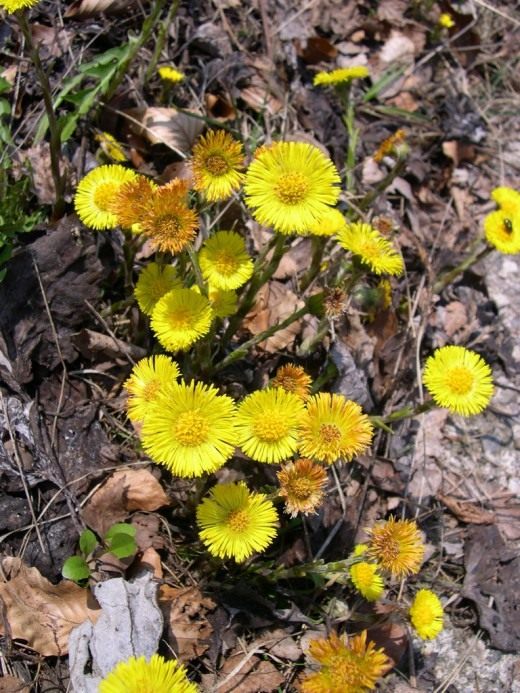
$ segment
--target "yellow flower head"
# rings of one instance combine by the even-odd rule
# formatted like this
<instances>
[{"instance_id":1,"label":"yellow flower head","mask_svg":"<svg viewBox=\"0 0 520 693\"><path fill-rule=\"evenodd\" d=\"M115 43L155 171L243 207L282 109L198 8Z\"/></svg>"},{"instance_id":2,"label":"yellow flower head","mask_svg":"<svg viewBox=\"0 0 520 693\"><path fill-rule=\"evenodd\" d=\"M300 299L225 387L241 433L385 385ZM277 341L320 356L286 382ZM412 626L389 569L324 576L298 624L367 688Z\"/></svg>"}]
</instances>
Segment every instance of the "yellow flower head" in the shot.
<instances>
[{"instance_id":1,"label":"yellow flower head","mask_svg":"<svg viewBox=\"0 0 520 693\"><path fill-rule=\"evenodd\" d=\"M103 165L92 170L81 180L77 188L74 200L75 209L81 221L88 227L99 230L115 228L119 220L111 210L111 204L120 187L125 183L137 179L137 174L129 169L118 165Z\"/></svg>"},{"instance_id":2,"label":"yellow flower head","mask_svg":"<svg viewBox=\"0 0 520 693\"><path fill-rule=\"evenodd\" d=\"M123 184L116 192L109 205L110 211L116 216L118 224L125 229L131 229L134 231L141 230L140 223L147 210L151 199L157 186L144 176L138 175L136 178Z\"/></svg>"},{"instance_id":3,"label":"yellow flower head","mask_svg":"<svg viewBox=\"0 0 520 693\"><path fill-rule=\"evenodd\" d=\"M331 464L340 458L349 461L356 455L364 452L372 442L372 425L367 415L363 414L360 406L341 395L328 393L319 393L309 398L304 416L300 428L300 437L299 448L302 455L318 461Z\"/></svg>"},{"instance_id":4,"label":"yellow flower head","mask_svg":"<svg viewBox=\"0 0 520 693\"><path fill-rule=\"evenodd\" d=\"M210 287L208 294L208 297L215 316L219 318L225 318L235 314L238 308L238 299L237 295L234 291L230 290L214 289Z\"/></svg>"},{"instance_id":5,"label":"yellow flower head","mask_svg":"<svg viewBox=\"0 0 520 693\"><path fill-rule=\"evenodd\" d=\"M504 254L515 254L520 252L520 211L514 214L501 208L488 214L484 219L484 230L486 239L488 243Z\"/></svg>"},{"instance_id":6,"label":"yellow flower head","mask_svg":"<svg viewBox=\"0 0 520 693\"><path fill-rule=\"evenodd\" d=\"M376 274L401 275L404 270L404 263L402 257L388 240L383 237L376 229L369 224L361 223L348 224L344 230L338 233L338 242L345 249L356 255Z\"/></svg>"},{"instance_id":7,"label":"yellow flower head","mask_svg":"<svg viewBox=\"0 0 520 693\"><path fill-rule=\"evenodd\" d=\"M158 300L152 312L151 325L152 329L162 346L169 351L187 350L201 337L208 333L214 316L209 300L205 297L189 289L181 288L171 290Z\"/></svg>"},{"instance_id":8,"label":"yellow flower head","mask_svg":"<svg viewBox=\"0 0 520 693\"><path fill-rule=\"evenodd\" d=\"M123 148L115 138L109 132L101 132L95 134L95 140L100 143L100 148L107 158L117 163L125 162L127 158Z\"/></svg>"},{"instance_id":9,"label":"yellow flower head","mask_svg":"<svg viewBox=\"0 0 520 693\"><path fill-rule=\"evenodd\" d=\"M442 13L439 18L438 23L441 27L449 29L456 25L452 17L449 13Z\"/></svg>"},{"instance_id":10,"label":"yellow flower head","mask_svg":"<svg viewBox=\"0 0 520 693\"><path fill-rule=\"evenodd\" d=\"M18 10L32 7L37 4L38 0L0 0L0 8L4 8L7 13L12 13Z\"/></svg>"},{"instance_id":11,"label":"yellow flower head","mask_svg":"<svg viewBox=\"0 0 520 693\"><path fill-rule=\"evenodd\" d=\"M438 349L426 361L423 376L423 382L438 406L447 408L453 413L469 416L479 413L485 409L491 398L494 391L491 368L477 353L461 346L454 346L450 345Z\"/></svg>"},{"instance_id":12,"label":"yellow flower head","mask_svg":"<svg viewBox=\"0 0 520 693\"><path fill-rule=\"evenodd\" d=\"M344 215L336 208L330 207L308 227L308 234L315 236L331 236L337 234L347 226Z\"/></svg>"},{"instance_id":13,"label":"yellow flower head","mask_svg":"<svg viewBox=\"0 0 520 693\"><path fill-rule=\"evenodd\" d=\"M180 252L194 240L198 224L198 217L195 211L189 208L187 201L188 184L184 180L176 179L169 183L154 190L139 222L143 233L150 237L153 244L158 250L175 254Z\"/></svg>"},{"instance_id":14,"label":"yellow flower head","mask_svg":"<svg viewBox=\"0 0 520 693\"><path fill-rule=\"evenodd\" d=\"M380 567L391 573L393 577L401 578L411 574L416 574L420 569L424 555L424 546L420 532L415 521L411 520L397 520L391 516L388 521L379 523L369 530L370 540L368 546L367 555L378 563Z\"/></svg>"},{"instance_id":15,"label":"yellow flower head","mask_svg":"<svg viewBox=\"0 0 520 693\"><path fill-rule=\"evenodd\" d=\"M203 277L213 288L228 290L237 289L247 282L253 274L253 262L247 253L244 240L238 233L231 231L219 231L205 242L199 254L199 262Z\"/></svg>"},{"instance_id":16,"label":"yellow flower head","mask_svg":"<svg viewBox=\"0 0 520 693\"><path fill-rule=\"evenodd\" d=\"M166 355L159 355L142 359L134 366L130 376L123 385L129 394L127 405L129 418L133 421L143 421L149 410L150 404L156 400L158 394L167 383L175 382L180 374L177 364Z\"/></svg>"},{"instance_id":17,"label":"yellow flower head","mask_svg":"<svg viewBox=\"0 0 520 693\"><path fill-rule=\"evenodd\" d=\"M303 367L297 365L292 363L288 363L278 369L274 378L271 382L271 387L278 387L288 392L292 393L305 400L309 397L312 380Z\"/></svg>"},{"instance_id":18,"label":"yellow flower head","mask_svg":"<svg viewBox=\"0 0 520 693\"><path fill-rule=\"evenodd\" d=\"M274 507L264 494L250 492L243 482L220 484L211 489L209 497L206 497L198 507L196 513L201 539L211 554L221 558L233 558L240 563L256 552L264 551L272 542L276 535L278 518Z\"/></svg>"},{"instance_id":19,"label":"yellow flower head","mask_svg":"<svg viewBox=\"0 0 520 693\"><path fill-rule=\"evenodd\" d=\"M228 199L234 191L239 189L243 179L243 175L240 171L244 164L244 156L242 144L223 130L214 130L201 137L193 149L192 166L194 178L194 188L203 194L208 201L216 201Z\"/></svg>"},{"instance_id":20,"label":"yellow flower head","mask_svg":"<svg viewBox=\"0 0 520 693\"><path fill-rule=\"evenodd\" d=\"M247 396L239 405L236 420L238 435L238 444L244 453L256 461L270 463L277 463L288 459L297 450L297 431L300 420L304 412L304 406L300 398L279 388L256 391Z\"/></svg>"},{"instance_id":21,"label":"yellow flower head","mask_svg":"<svg viewBox=\"0 0 520 693\"><path fill-rule=\"evenodd\" d=\"M339 85L349 83L355 79L362 79L369 76L369 71L367 67L363 66L351 66L353 67L341 68L329 71L318 72L315 76L313 82L313 86L330 85Z\"/></svg>"},{"instance_id":22,"label":"yellow flower head","mask_svg":"<svg viewBox=\"0 0 520 693\"><path fill-rule=\"evenodd\" d=\"M182 72L170 66L162 66L158 71L160 77L165 81L175 84L180 82L184 80L185 76Z\"/></svg>"},{"instance_id":23,"label":"yellow flower head","mask_svg":"<svg viewBox=\"0 0 520 693\"><path fill-rule=\"evenodd\" d=\"M382 648L377 649L372 641L367 642L367 630L347 639L339 636L333 631L327 639L320 639L311 641L309 647L309 655L321 665L320 671L306 675L301 687L302 693L363 693L374 689L377 681L389 667L390 663Z\"/></svg>"},{"instance_id":24,"label":"yellow flower head","mask_svg":"<svg viewBox=\"0 0 520 693\"><path fill-rule=\"evenodd\" d=\"M443 629L443 619L444 611L441 603L437 595L428 589L421 589L416 595L410 608L409 613L412 624L420 638L426 640L435 638Z\"/></svg>"},{"instance_id":25,"label":"yellow flower head","mask_svg":"<svg viewBox=\"0 0 520 693\"><path fill-rule=\"evenodd\" d=\"M368 601L376 601L382 596L384 589L383 579L377 571L378 565L364 561L360 561L353 564L349 569L349 575L352 582L357 591Z\"/></svg>"},{"instance_id":26,"label":"yellow flower head","mask_svg":"<svg viewBox=\"0 0 520 693\"><path fill-rule=\"evenodd\" d=\"M382 142L374 154L373 159L377 162L381 162L385 156L388 156L395 152L396 148L397 147L402 144L406 136L405 130L399 129L394 133Z\"/></svg>"},{"instance_id":27,"label":"yellow flower head","mask_svg":"<svg viewBox=\"0 0 520 693\"><path fill-rule=\"evenodd\" d=\"M325 469L321 466L308 459L301 458L284 466L277 474L280 485L279 493L285 500L285 511L293 517L300 513L306 514L314 513L321 503L324 495L324 487L327 482L327 475Z\"/></svg>"},{"instance_id":28,"label":"yellow flower head","mask_svg":"<svg viewBox=\"0 0 520 693\"><path fill-rule=\"evenodd\" d=\"M330 159L315 146L301 142L277 142L257 154L247 170L245 184L246 203L259 223L273 228L282 233L306 233L313 224L328 211L328 207L336 204L339 194L339 189L336 184L340 182L338 171Z\"/></svg>"},{"instance_id":29,"label":"yellow flower head","mask_svg":"<svg viewBox=\"0 0 520 693\"><path fill-rule=\"evenodd\" d=\"M144 656L137 658L132 656L128 660L120 662L115 667L101 682L99 686L99 693L197 693L198 687L188 679L185 667L175 660L166 661L162 656L155 654L147 661Z\"/></svg>"},{"instance_id":30,"label":"yellow flower head","mask_svg":"<svg viewBox=\"0 0 520 693\"><path fill-rule=\"evenodd\" d=\"M170 265L161 265L151 261L140 273L135 287L134 294L140 308L145 315L151 316L157 301L174 288L181 288L182 286L175 269Z\"/></svg>"},{"instance_id":31,"label":"yellow flower head","mask_svg":"<svg viewBox=\"0 0 520 693\"><path fill-rule=\"evenodd\" d=\"M520 215L520 192L517 191L509 187L503 186L494 189L491 193L491 197L497 204L501 210L512 216Z\"/></svg>"},{"instance_id":32,"label":"yellow flower head","mask_svg":"<svg viewBox=\"0 0 520 693\"><path fill-rule=\"evenodd\" d=\"M145 451L154 461L169 468L172 473L182 477L197 477L209 472L213 472L223 466L234 452L236 440L233 418L235 413L235 404L229 396L219 395L216 388L199 382L183 383L174 383L170 381L163 386L150 406L144 421L142 432L142 444Z\"/></svg>"}]
</instances>

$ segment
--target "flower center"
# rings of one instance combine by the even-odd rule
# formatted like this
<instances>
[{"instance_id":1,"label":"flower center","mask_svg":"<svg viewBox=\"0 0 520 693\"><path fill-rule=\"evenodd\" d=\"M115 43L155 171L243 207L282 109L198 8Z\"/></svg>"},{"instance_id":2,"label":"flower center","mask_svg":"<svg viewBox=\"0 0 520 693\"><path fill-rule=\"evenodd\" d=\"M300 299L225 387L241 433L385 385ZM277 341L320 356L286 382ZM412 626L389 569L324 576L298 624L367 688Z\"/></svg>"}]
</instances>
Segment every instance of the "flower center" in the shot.
<instances>
[{"instance_id":1,"label":"flower center","mask_svg":"<svg viewBox=\"0 0 520 693\"><path fill-rule=\"evenodd\" d=\"M447 383L452 392L458 395L465 395L470 391L473 385L473 375L466 367L458 367L450 370L447 377Z\"/></svg>"},{"instance_id":2,"label":"flower center","mask_svg":"<svg viewBox=\"0 0 520 693\"><path fill-rule=\"evenodd\" d=\"M209 173L215 176L220 176L226 174L230 169L229 165L225 159L221 155L217 154L212 154L205 159L205 167Z\"/></svg>"},{"instance_id":3,"label":"flower center","mask_svg":"<svg viewBox=\"0 0 520 693\"><path fill-rule=\"evenodd\" d=\"M250 518L246 510L242 509L238 509L233 511L228 515L227 522L228 527L234 532L239 533L243 533L248 529L250 522Z\"/></svg>"},{"instance_id":4,"label":"flower center","mask_svg":"<svg viewBox=\"0 0 520 693\"><path fill-rule=\"evenodd\" d=\"M385 537L387 538L382 538L379 547L380 555L384 562L389 563L396 560L399 556L401 551L400 545L398 541L389 537Z\"/></svg>"},{"instance_id":5,"label":"flower center","mask_svg":"<svg viewBox=\"0 0 520 693\"><path fill-rule=\"evenodd\" d=\"M322 441L328 444L334 443L340 440L341 436L341 432L336 425L332 424L322 424L319 431Z\"/></svg>"},{"instance_id":6,"label":"flower center","mask_svg":"<svg viewBox=\"0 0 520 693\"><path fill-rule=\"evenodd\" d=\"M312 494L315 489L315 485L310 479L306 478L300 478L298 479L294 479L290 484L290 491L296 498L300 499L304 499L308 498Z\"/></svg>"},{"instance_id":7,"label":"flower center","mask_svg":"<svg viewBox=\"0 0 520 693\"><path fill-rule=\"evenodd\" d=\"M174 438L182 445L186 447L195 447L206 442L208 437L208 425L204 417L197 411L189 411L181 413L177 419L174 426Z\"/></svg>"},{"instance_id":8,"label":"flower center","mask_svg":"<svg viewBox=\"0 0 520 693\"><path fill-rule=\"evenodd\" d=\"M289 172L280 176L274 188L274 192L278 199L284 203L293 206L298 204L305 200L309 189L309 183L307 178L299 172Z\"/></svg>"},{"instance_id":9,"label":"flower center","mask_svg":"<svg viewBox=\"0 0 520 693\"><path fill-rule=\"evenodd\" d=\"M368 239L360 245L358 254L370 259L378 258L381 254L378 244L374 241Z\"/></svg>"},{"instance_id":10,"label":"flower center","mask_svg":"<svg viewBox=\"0 0 520 693\"><path fill-rule=\"evenodd\" d=\"M177 216L172 214L168 214L158 218L156 222L155 231L153 235L155 237L168 237L176 235L183 229L182 220Z\"/></svg>"},{"instance_id":11,"label":"flower center","mask_svg":"<svg viewBox=\"0 0 520 693\"><path fill-rule=\"evenodd\" d=\"M230 276L236 271L237 267L237 263L235 257L225 251L221 251L215 260L215 265L219 273L225 276Z\"/></svg>"},{"instance_id":12,"label":"flower center","mask_svg":"<svg viewBox=\"0 0 520 693\"><path fill-rule=\"evenodd\" d=\"M110 182L100 184L96 187L93 198L94 203L101 211L108 212L110 208L110 205L117 191L117 186Z\"/></svg>"},{"instance_id":13,"label":"flower center","mask_svg":"<svg viewBox=\"0 0 520 693\"><path fill-rule=\"evenodd\" d=\"M253 426L254 435L262 441L269 443L277 442L287 435L289 428L286 422L280 419L278 412L268 411L258 416Z\"/></svg>"},{"instance_id":14,"label":"flower center","mask_svg":"<svg viewBox=\"0 0 520 693\"><path fill-rule=\"evenodd\" d=\"M142 394L143 399L147 402L152 401L155 397L161 386L160 380L151 380L150 382L146 383L143 389Z\"/></svg>"}]
</instances>

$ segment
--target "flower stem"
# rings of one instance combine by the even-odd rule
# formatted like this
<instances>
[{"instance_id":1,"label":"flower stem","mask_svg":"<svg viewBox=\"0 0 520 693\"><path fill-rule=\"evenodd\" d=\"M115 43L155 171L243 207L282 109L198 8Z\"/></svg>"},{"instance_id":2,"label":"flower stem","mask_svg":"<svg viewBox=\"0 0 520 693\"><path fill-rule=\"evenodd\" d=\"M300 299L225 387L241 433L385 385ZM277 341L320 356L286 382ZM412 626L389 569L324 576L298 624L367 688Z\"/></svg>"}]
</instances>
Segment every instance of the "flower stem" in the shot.
<instances>
[{"instance_id":1,"label":"flower stem","mask_svg":"<svg viewBox=\"0 0 520 693\"><path fill-rule=\"evenodd\" d=\"M488 256L492 252L493 248L489 245L484 248L479 250L477 246L464 260L462 260L458 265L452 269L442 273L433 286L433 293L439 294L447 286L457 277L479 261Z\"/></svg>"},{"instance_id":2,"label":"flower stem","mask_svg":"<svg viewBox=\"0 0 520 693\"><path fill-rule=\"evenodd\" d=\"M436 406L435 402L433 400L429 400L416 406L408 405L384 417L372 416L370 418L374 426L388 431L393 432L389 425L389 424L406 419L411 418L431 410Z\"/></svg>"},{"instance_id":3,"label":"flower stem","mask_svg":"<svg viewBox=\"0 0 520 693\"><path fill-rule=\"evenodd\" d=\"M319 274L322 262L324 251L329 237L316 236L312 236L312 257L311 264L308 270L302 278L300 282L300 289L302 293L307 289L318 274Z\"/></svg>"},{"instance_id":4,"label":"flower stem","mask_svg":"<svg viewBox=\"0 0 520 693\"><path fill-rule=\"evenodd\" d=\"M350 93L348 91L345 97L344 97L346 108L343 120L347 130L348 136L348 143L346 161L346 170L345 174L346 180L346 190L353 192L355 188L354 168L356 161L356 152L359 135L359 129L355 127L355 122L354 117L355 113L354 104L350 97Z\"/></svg>"},{"instance_id":5,"label":"flower stem","mask_svg":"<svg viewBox=\"0 0 520 693\"><path fill-rule=\"evenodd\" d=\"M194 274L196 283L202 295L207 297L207 290L200 268L198 261L197 255L192 246L190 244L187 248L187 253L190 259Z\"/></svg>"},{"instance_id":6,"label":"flower stem","mask_svg":"<svg viewBox=\"0 0 520 693\"><path fill-rule=\"evenodd\" d=\"M169 27L178 11L179 4L179 0L174 0L172 3L165 19L162 23L157 36L154 50L150 61L144 75L144 83L148 82L157 65L167 37Z\"/></svg>"},{"instance_id":7,"label":"flower stem","mask_svg":"<svg viewBox=\"0 0 520 693\"><path fill-rule=\"evenodd\" d=\"M383 193L394 180L397 177L404 171L406 164L406 159L402 158L399 158L394 166L376 186L373 190L367 193L358 204L358 208L363 211L368 209L381 193Z\"/></svg>"}]
</instances>

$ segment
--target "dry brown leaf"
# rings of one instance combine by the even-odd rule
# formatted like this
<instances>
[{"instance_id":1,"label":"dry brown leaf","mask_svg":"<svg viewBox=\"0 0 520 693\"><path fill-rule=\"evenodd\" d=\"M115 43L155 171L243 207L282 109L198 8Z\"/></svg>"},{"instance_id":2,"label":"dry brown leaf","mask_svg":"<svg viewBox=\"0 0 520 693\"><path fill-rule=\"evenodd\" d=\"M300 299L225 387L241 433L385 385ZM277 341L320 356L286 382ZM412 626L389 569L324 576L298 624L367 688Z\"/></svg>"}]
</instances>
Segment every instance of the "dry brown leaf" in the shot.
<instances>
[{"instance_id":1,"label":"dry brown leaf","mask_svg":"<svg viewBox=\"0 0 520 693\"><path fill-rule=\"evenodd\" d=\"M163 614L167 630L167 637L177 656L183 661L188 661L201 655L209 648L209 639L213 630L206 617L206 613L215 608L215 603L209 598L203 596L199 589L195 587L175 588L168 585L161 585L158 595L159 606Z\"/></svg>"},{"instance_id":2,"label":"dry brown leaf","mask_svg":"<svg viewBox=\"0 0 520 693\"><path fill-rule=\"evenodd\" d=\"M226 658L223 666L219 673L217 684L219 693L270 693L277 690L284 682L284 677L269 660L264 660L255 654L249 654L239 651ZM215 684L213 675L202 675L202 684L209 690L214 690ZM239 670L231 676L235 669Z\"/></svg>"},{"instance_id":3,"label":"dry brown leaf","mask_svg":"<svg viewBox=\"0 0 520 693\"><path fill-rule=\"evenodd\" d=\"M35 568L29 568L18 558L5 557L1 560L2 583L0 583L0 597L5 605L6 617L13 638L26 641L28 646L44 656L62 656L68 652L68 637L71 630L88 619L94 622L101 613L89 589L82 588L67 579L54 586ZM0 633L4 625L0 620Z\"/></svg>"},{"instance_id":4,"label":"dry brown leaf","mask_svg":"<svg viewBox=\"0 0 520 693\"><path fill-rule=\"evenodd\" d=\"M437 494L437 498L460 520L469 524L481 524L488 525L495 523L495 513L485 509L473 503L461 501L452 496Z\"/></svg>"},{"instance_id":5,"label":"dry brown leaf","mask_svg":"<svg viewBox=\"0 0 520 693\"><path fill-rule=\"evenodd\" d=\"M146 469L128 469L115 472L92 496L83 509L83 518L86 524L100 535L103 536L111 525L127 518L129 513L137 510L152 511L169 504L170 500L156 478Z\"/></svg>"},{"instance_id":6,"label":"dry brown leaf","mask_svg":"<svg viewBox=\"0 0 520 693\"><path fill-rule=\"evenodd\" d=\"M29 693L31 687L23 681L13 676L5 675L0 679L0 693Z\"/></svg>"},{"instance_id":7,"label":"dry brown leaf","mask_svg":"<svg viewBox=\"0 0 520 693\"><path fill-rule=\"evenodd\" d=\"M73 17L76 19L84 19L103 12L112 13L121 11L128 8L136 2L129 0L75 0L67 10L64 17Z\"/></svg>"},{"instance_id":8,"label":"dry brown leaf","mask_svg":"<svg viewBox=\"0 0 520 693\"><path fill-rule=\"evenodd\" d=\"M276 324L281 322L297 309L302 308L304 304L283 282L271 281L257 293L255 305L249 314L245 318L243 324L254 336ZM301 329L301 320L298 320L273 335L263 342L259 346L269 352L274 352L289 346Z\"/></svg>"},{"instance_id":9,"label":"dry brown leaf","mask_svg":"<svg viewBox=\"0 0 520 693\"><path fill-rule=\"evenodd\" d=\"M154 577L159 580L163 580L163 572L161 559L157 551L153 547L149 547L144 552L135 566L135 571L137 574L143 569L152 569Z\"/></svg>"},{"instance_id":10,"label":"dry brown leaf","mask_svg":"<svg viewBox=\"0 0 520 693\"><path fill-rule=\"evenodd\" d=\"M143 109L132 109L126 112L131 117L130 128L138 135L143 136L152 144L163 144L184 157L190 153L195 142L202 132L205 126L200 113L193 111L193 116L188 112L180 111L175 108L155 107L150 107Z\"/></svg>"}]
</instances>

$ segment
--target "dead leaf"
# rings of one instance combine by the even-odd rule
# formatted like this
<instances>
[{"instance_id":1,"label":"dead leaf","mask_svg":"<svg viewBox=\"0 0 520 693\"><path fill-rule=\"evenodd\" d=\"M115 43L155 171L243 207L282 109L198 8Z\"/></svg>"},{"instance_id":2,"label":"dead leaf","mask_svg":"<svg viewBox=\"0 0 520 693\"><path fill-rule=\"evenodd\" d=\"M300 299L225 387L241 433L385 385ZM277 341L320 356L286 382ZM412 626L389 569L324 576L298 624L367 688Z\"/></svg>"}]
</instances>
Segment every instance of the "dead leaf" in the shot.
<instances>
[{"instance_id":1,"label":"dead leaf","mask_svg":"<svg viewBox=\"0 0 520 693\"><path fill-rule=\"evenodd\" d=\"M234 120L237 116L236 110L230 101L222 96L206 93L205 96L205 103L208 115L215 119L219 120L223 122L230 120Z\"/></svg>"},{"instance_id":2,"label":"dead leaf","mask_svg":"<svg viewBox=\"0 0 520 693\"><path fill-rule=\"evenodd\" d=\"M130 128L138 135L144 136L152 144L163 144L179 154L183 158L191 152L193 145L202 132L205 126L201 113L195 112L180 111L175 108L155 107L150 107L143 109L132 109L125 112L131 117Z\"/></svg>"},{"instance_id":3,"label":"dead leaf","mask_svg":"<svg viewBox=\"0 0 520 693\"><path fill-rule=\"evenodd\" d=\"M222 668L215 683L213 675L202 675L202 684L209 690L213 690L217 684L219 693L271 693L284 683L284 677L269 660L262 659L256 654L250 654L255 651L255 642L248 653L237 651L227 657Z\"/></svg>"},{"instance_id":4,"label":"dead leaf","mask_svg":"<svg viewBox=\"0 0 520 693\"><path fill-rule=\"evenodd\" d=\"M494 524L495 520L495 515L494 513L479 506L474 503L466 502L457 499L452 496L437 494L437 498L460 520L466 523L479 525L483 524L485 525Z\"/></svg>"},{"instance_id":5,"label":"dead leaf","mask_svg":"<svg viewBox=\"0 0 520 693\"><path fill-rule=\"evenodd\" d=\"M390 36L382 47L380 54L380 60L388 65L404 64L407 65L413 63L415 51L415 47L413 41L402 33L393 29Z\"/></svg>"},{"instance_id":6,"label":"dead leaf","mask_svg":"<svg viewBox=\"0 0 520 693\"><path fill-rule=\"evenodd\" d=\"M288 289L286 284L275 281L271 281L263 286L257 294L255 304L250 312L245 318L243 324L253 335L257 335L268 328L281 322L296 310L303 307L304 302ZM301 329L301 320L298 320L273 335L258 345L270 353L286 348L293 343L295 337Z\"/></svg>"},{"instance_id":7,"label":"dead leaf","mask_svg":"<svg viewBox=\"0 0 520 693\"><path fill-rule=\"evenodd\" d=\"M85 328L71 338L74 345L85 358L92 360L101 356L111 359L115 359L129 356L137 361L145 357L147 352L141 347L137 346L103 333L102 333Z\"/></svg>"},{"instance_id":8,"label":"dead leaf","mask_svg":"<svg viewBox=\"0 0 520 693\"><path fill-rule=\"evenodd\" d=\"M152 473L146 469L128 469L115 472L92 496L84 507L82 515L85 522L88 526L100 535L103 536L111 525L127 518L130 513L137 510L153 511L170 503L168 496Z\"/></svg>"},{"instance_id":9,"label":"dead leaf","mask_svg":"<svg viewBox=\"0 0 520 693\"><path fill-rule=\"evenodd\" d=\"M408 645L408 637L406 628L401 623L394 623L390 622L377 627L369 628L367 640L375 642L377 648L383 647L386 654L390 661L385 669L384 673L386 673L399 663L407 649ZM379 607L376 611L381 614Z\"/></svg>"},{"instance_id":10,"label":"dead leaf","mask_svg":"<svg viewBox=\"0 0 520 693\"><path fill-rule=\"evenodd\" d=\"M153 547L149 547L144 552L135 566L136 575L144 569L152 569L154 578L161 580L163 579L163 574L161 558L158 553Z\"/></svg>"},{"instance_id":11,"label":"dead leaf","mask_svg":"<svg viewBox=\"0 0 520 693\"><path fill-rule=\"evenodd\" d=\"M89 619L93 622L97 621L100 611L89 589L82 588L67 579L54 586L35 568L29 568L18 558L5 557L1 562L1 569L3 581L0 585L0 597L5 605L6 617L13 638L26 641L28 646L44 656L62 656L68 652L68 636L72 629ZM4 625L0 620L0 631Z\"/></svg>"},{"instance_id":12,"label":"dead leaf","mask_svg":"<svg viewBox=\"0 0 520 693\"><path fill-rule=\"evenodd\" d=\"M0 679L0 693L29 693L30 689L30 686L20 679L13 676L7 675L3 675Z\"/></svg>"},{"instance_id":13,"label":"dead leaf","mask_svg":"<svg viewBox=\"0 0 520 693\"><path fill-rule=\"evenodd\" d=\"M462 162L474 162L476 155L476 149L475 145L457 140L442 141L442 150L445 156L453 160L456 167Z\"/></svg>"},{"instance_id":14,"label":"dead leaf","mask_svg":"<svg viewBox=\"0 0 520 693\"><path fill-rule=\"evenodd\" d=\"M110 13L116 13L123 10L128 10L131 5L136 4L131 0L75 0L67 10L64 16L68 18L85 19L103 12Z\"/></svg>"},{"instance_id":15,"label":"dead leaf","mask_svg":"<svg viewBox=\"0 0 520 693\"><path fill-rule=\"evenodd\" d=\"M165 623L167 627L167 637L177 656L184 662L200 656L209 648L209 639L213 630L206 617L208 611L215 609L215 604L209 597L204 597L197 587L174 588L168 585L161 585L159 590L158 597L159 606L163 614Z\"/></svg>"},{"instance_id":16,"label":"dead leaf","mask_svg":"<svg viewBox=\"0 0 520 693\"><path fill-rule=\"evenodd\" d=\"M317 36L313 36L305 40L301 41L298 39L295 40L296 53L306 64L314 64L319 63L324 60L331 60L335 58L338 52L337 48L330 43L330 41L323 37Z\"/></svg>"}]
</instances>

